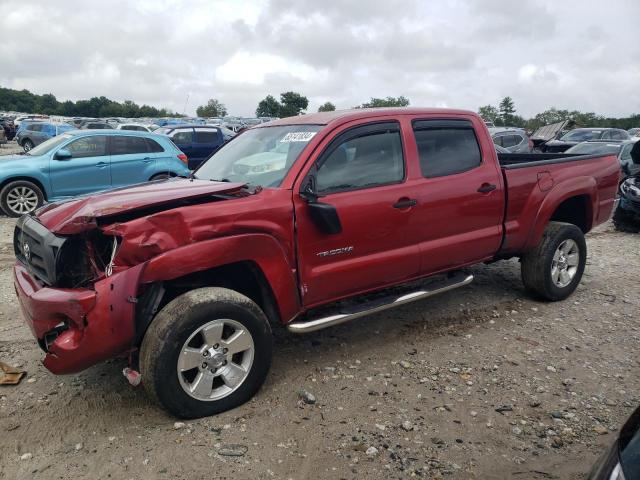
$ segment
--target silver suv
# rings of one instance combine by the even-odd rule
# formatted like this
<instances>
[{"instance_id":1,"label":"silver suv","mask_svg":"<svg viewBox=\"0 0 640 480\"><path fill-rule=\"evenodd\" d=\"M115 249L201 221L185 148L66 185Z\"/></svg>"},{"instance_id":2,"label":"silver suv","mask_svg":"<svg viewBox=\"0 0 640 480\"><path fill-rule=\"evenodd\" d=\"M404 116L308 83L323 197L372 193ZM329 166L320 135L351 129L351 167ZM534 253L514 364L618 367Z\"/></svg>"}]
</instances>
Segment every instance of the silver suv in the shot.
<instances>
[{"instance_id":1,"label":"silver suv","mask_svg":"<svg viewBox=\"0 0 640 480\"><path fill-rule=\"evenodd\" d=\"M531 153L533 148L533 143L526 134L524 130L516 128L488 128L489 131L495 144L504 148L511 153Z\"/></svg>"}]
</instances>

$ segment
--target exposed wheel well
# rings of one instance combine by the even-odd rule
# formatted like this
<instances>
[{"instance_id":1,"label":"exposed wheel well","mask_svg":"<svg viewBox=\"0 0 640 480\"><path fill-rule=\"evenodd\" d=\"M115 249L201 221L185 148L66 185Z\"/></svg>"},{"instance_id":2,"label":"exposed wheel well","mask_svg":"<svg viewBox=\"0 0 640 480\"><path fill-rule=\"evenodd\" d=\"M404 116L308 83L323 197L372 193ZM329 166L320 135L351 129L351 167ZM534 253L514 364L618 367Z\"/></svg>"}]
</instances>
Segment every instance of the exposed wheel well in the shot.
<instances>
[{"instance_id":1,"label":"exposed wheel well","mask_svg":"<svg viewBox=\"0 0 640 480\"><path fill-rule=\"evenodd\" d=\"M43 195L44 200L47 200L47 195L46 191L40 181L30 177L12 177L5 180L0 184L0 191L8 184L15 181L27 181L32 183L36 185L41 191Z\"/></svg>"},{"instance_id":2,"label":"exposed wheel well","mask_svg":"<svg viewBox=\"0 0 640 480\"><path fill-rule=\"evenodd\" d=\"M578 195L567 199L558 206L549 221L556 221L569 223L575 225L581 229L583 233L587 233L592 227L591 204L588 195Z\"/></svg>"},{"instance_id":3,"label":"exposed wheel well","mask_svg":"<svg viewBox=\"0 0 640 480\"><path fill-rule=\"evenodd\" d=\"M158 178L162 176L167 175L172 178L177 176L177 174L173 172L169 171L165 171L167 172L160 172L156 173L149 178L150 181L154 179L154 178Z\"/></svg>"},{"instance_id":4,"label":"exposed wheel well","mask_svg":"<svg viewBox=\"0 0 640 480\"><path fill-rule=\"evenodd\" d=\"M146 290L139 298L136 315L136 327L138 341L141 341L143 336L155 313L176 297L186 292L197 288L213 286L227 288L239 292L254 301L263 311L271 323L280 323L280 317L275 299L272 290L260 268L254 262L244 261L225 265L179 277L162 283L162 289L159 284L147 286ZM157 308L153 309L156 304Z\"/></svg>"}]
</instances>

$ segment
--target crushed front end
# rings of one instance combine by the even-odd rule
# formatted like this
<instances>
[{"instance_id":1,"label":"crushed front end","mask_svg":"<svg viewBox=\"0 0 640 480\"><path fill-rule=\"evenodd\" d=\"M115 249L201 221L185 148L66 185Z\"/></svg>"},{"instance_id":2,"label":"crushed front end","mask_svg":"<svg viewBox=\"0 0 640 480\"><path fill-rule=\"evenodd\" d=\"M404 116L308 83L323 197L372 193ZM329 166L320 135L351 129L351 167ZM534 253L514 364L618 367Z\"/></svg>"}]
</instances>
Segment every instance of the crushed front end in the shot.
<instances>
[{"instance_id":1,"label":"crushed front end","mask_svg":"<svg viewBox=\"0 0 640 480\"><path fill-rule=\"evenodd\" d=\"M14 233L14 249L17 260L14 270L14 285L25 320L45 353L44 365L53 373L60 374L77 372L101 361L127 352L131 347L135 332L135 303L138 284L143 265L121 270L113 270L113 258L118 245L117 237L108 237L98 230L91 230L74 235L62 236L54 234L32 216L23 216L17 222Z\"/></svg>"}]
</instances>

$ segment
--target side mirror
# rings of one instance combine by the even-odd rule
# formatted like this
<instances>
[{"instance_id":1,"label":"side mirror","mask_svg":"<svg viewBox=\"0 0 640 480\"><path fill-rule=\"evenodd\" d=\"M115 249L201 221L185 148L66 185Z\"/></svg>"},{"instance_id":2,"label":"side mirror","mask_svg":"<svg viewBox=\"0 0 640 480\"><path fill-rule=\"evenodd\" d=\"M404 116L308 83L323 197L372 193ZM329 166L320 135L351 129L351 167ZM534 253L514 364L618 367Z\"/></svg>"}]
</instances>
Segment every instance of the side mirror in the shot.
<instances>
[{"instance_id":1,"label":"side mirror","mask_svg":"<svg viewBox=\"0 0 640 480\"><path fill-rule=\"evenodd\" d=\"M339 216L335 207L330 204L318 201L319 196L316 190L316 180L314 175L310 175L303 184L299 195L307 201L310 214L312 220L323 233L332 234L337 234L342 232L342 228Z\"/></svg>"},{"instance_id":2,"label":"side mirror","mask_svg":"<svg viewBox=\"0 0 640 480\"><path fill-rule=\"evenodd\" d=\"M62 148L55 154L54 159L59 160L68 160L72 158L72 154L71 153L68 149Z\"/></svg>"}]
</instances>

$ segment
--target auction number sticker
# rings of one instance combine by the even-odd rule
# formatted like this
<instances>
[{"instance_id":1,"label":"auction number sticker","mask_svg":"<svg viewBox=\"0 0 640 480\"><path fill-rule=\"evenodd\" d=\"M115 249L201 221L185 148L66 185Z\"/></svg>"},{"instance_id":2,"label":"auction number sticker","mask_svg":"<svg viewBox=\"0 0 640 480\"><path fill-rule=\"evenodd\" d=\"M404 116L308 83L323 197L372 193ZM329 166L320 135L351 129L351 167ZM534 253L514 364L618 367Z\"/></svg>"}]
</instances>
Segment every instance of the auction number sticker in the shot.
<instances>
[{"instance_id":1,"label":"auction number sticker","mask_svg":"<svg viewBox=\"0 0 640 480\"><path fill-rule=\"evenodd\" d=\"M317 132L288 132L280 141L280 143L299 142L307 142L315 136Z\"/></svg>"}]
</instances>

